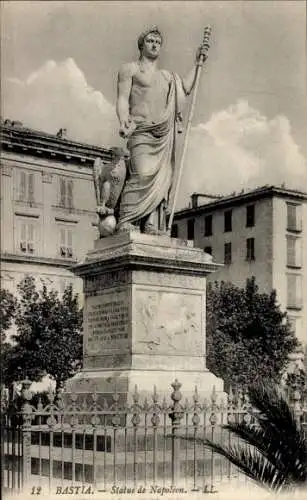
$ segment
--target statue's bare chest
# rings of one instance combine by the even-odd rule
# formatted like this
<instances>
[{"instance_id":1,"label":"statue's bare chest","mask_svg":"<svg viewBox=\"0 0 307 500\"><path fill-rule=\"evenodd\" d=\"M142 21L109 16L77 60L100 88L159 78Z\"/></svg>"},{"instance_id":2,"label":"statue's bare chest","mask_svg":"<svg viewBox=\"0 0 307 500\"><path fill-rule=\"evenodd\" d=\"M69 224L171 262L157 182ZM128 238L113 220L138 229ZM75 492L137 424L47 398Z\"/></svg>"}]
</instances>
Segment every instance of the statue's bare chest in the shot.
<instances>
[{"instance_id":1,"label":"statue's bare chest","mask_svg":"<svg viewBox=\"0 0 307 500\"><path fill-rule=\"evenodd\" d=\"M150 71L146 71L138 68L134 75L133 80L133 86L143 90L144 91L154 88L159 88L161 92L162 90L168 91L170 82L170 76L168 72L162 70Z\"/></svg>"}]
</instances>

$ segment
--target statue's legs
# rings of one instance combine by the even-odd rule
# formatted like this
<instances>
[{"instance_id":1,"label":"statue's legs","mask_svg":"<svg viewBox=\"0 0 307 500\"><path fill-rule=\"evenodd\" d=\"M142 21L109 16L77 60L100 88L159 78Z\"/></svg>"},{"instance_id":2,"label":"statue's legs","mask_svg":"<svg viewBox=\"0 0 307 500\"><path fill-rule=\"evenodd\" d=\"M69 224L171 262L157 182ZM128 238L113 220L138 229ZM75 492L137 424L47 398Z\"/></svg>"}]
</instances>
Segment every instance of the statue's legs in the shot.
<instances>
[{"instance_id":1,"label":"statue's legs","mask_svg":"<svg viewBox=\"0 0 307 500\"><path fill-rule=\"evenodd\" d=\"M141 231L148 234L160 234L166 232L165 209L165 203L163 200L158 207L146 217L145 217L141 226Z\"/></svg>"}]
</instances>

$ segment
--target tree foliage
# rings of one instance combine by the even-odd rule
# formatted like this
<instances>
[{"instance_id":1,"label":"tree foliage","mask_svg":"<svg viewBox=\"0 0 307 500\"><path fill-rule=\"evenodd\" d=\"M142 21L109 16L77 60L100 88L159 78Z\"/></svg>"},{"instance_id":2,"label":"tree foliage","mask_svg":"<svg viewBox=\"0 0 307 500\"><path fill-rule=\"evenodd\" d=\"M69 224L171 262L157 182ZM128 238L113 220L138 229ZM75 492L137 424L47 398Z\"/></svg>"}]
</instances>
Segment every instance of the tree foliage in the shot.
<instances>
[{"instance_id":1,"label":"tree foliage","mask_svg":"<svg viewBox=\"0 0 307 500\"><path fill-rule=\"evenodd\" d=\"M61 298L56 290L50 290L44 285L40 291L36 289L35 281L33 277L28 276L18 285L18 289L20 297L17 303L15 322L18 332L12 336L15 344L7 348L4 366L3 380L7 384L27 378L31 380L39 380L46 374L50 375L56 382L58 388L64 381L74 375L81 365L82 355L82 336L81 332L82 322L82 312L79 307L77 295L73 295L72 286L67 287Z\"/></svg>"},{"instance_id":2,"label":"tree foliage","mask_svg":"<svg viewBox=\"0 0 307 500\"><path fill-rule=\"evenodd\" d=\"M1 342L5 342L5 333L11 326L15 315L16 309L16 299L10 292L5 289L0 289L0 326Z\"/></svg>"},{"instance_id":3,"label":"tree foliage","mask_svg":"<svg viewBox=\"0 0 307 500\"><path fill-rule=\"evenodd\" d=\"M245 288L240 288L230 283L221 282L209 285L207 291L207 367L218 376L224 379L227 385L249 386L258 380L268 378L277 383L280 379L281 373L288 361L288 356L299 344L286 319L286 313L282 312L276 300L276 294L274 290L269 294L259 292L254 278L248 280Z\"/></svg>"}]
</instances>

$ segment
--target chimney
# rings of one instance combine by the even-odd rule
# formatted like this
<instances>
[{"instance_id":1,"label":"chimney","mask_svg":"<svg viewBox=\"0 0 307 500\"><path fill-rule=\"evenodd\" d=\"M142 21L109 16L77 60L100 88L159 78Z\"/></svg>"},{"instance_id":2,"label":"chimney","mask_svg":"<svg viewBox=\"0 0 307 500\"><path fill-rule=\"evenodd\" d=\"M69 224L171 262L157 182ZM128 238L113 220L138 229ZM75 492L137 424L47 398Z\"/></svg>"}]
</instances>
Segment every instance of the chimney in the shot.
<instances>
[{"instance_id":1,"label":"chimney","mask_svg":"<svg viewBox=\"0 0 307 500\"><path fill-rule=\"evenodd\" d=\"M198 195L197 193L193 193L191 196L191 204L192 208L196 208L198 204Z\"/></svg>"},{"instance_id":2,"label":"chimney","mask_svg":"<svg viewBox=\"0 0 307 500\"><path fill-rule=\"evenodd\" d=\"M193 193L191 196L191 202L192 208L195 208L199 206L198 202L199 200L200 197L201 199L201 205L203 205L222 198L224 197L221 195L217 195L206 193Z\"/></svg>"}]
</instances>

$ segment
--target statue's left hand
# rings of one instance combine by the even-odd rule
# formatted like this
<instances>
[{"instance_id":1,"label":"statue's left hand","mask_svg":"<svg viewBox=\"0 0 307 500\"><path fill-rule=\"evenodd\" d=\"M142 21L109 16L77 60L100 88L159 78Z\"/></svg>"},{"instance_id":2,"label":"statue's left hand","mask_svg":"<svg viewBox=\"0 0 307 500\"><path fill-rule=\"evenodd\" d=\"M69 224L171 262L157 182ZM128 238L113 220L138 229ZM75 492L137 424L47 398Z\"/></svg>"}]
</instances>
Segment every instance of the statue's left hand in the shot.
<instances>
[{"instance_id":1,"label":"statue's left hand","mask_svg":"<svg viewBox=\"0 0 307 500\"><path fill-rule=\"evenodd\" d=\"M196 57L196 61L197 63L201 62L205 62L208 57L208 48L209 48L208 44L202 44L197 50Z\"/></svg>"}]
</instances>

